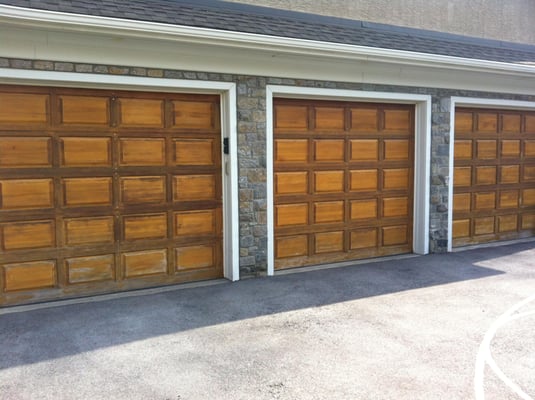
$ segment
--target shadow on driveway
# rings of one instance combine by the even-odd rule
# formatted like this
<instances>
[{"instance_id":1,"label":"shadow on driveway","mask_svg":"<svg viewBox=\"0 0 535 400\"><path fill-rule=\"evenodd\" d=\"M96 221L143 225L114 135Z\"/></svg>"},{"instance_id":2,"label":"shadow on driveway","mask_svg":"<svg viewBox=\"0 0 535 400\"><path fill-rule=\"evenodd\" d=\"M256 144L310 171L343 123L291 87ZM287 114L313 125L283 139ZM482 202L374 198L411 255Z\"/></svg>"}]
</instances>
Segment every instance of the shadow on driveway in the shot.
<instances>
[{"instance_id":1,"label":"shadow on driveway","mask_svg":"<svg viewBox=\"0 0 535 400\"><path fill-rule=\"evenodd\" d=\"M88 303L77 304L10 314L0 315L0 369L35 363L163 335L272 314L349 301L403 291L489 277L505 273L498 270L481 267L475 264L485 260L505 256L533 248L533 242L513 245L480 249L456 253L440 254L394 260L387 260L347 267L283 275L267 278L250 279L238 282Z\"/></svg>"}]
</instances>

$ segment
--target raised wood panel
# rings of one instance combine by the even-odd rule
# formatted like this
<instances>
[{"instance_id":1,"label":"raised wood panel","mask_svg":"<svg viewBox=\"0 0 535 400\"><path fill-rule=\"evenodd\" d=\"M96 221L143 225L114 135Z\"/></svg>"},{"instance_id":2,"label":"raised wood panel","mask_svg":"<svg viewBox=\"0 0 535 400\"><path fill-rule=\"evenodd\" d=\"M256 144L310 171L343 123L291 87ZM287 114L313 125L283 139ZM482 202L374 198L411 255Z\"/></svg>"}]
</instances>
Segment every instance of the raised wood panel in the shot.
<instances>
[{"instance_id":1,"label":"raised wood panel","mask_svg":"<svg viewBox=\"0 0 535 400\"><path fill-rule=\"evenodd\" d=\"M215 175L180 175L173 177L173 197L175 201L209 200L216 200Z\"/></svg>"},{"instance_id":2,"label":"raised wood panel","mask_svg":"<svg viewBox=\"0 0 535 400\"><path fill-rule=\"evenodd\" d=\"M476 140L476 158L483 160L487 160L496 159L497 153L497 144L496 140Z\"/></svg>"},{"instance_id":3,"label":"raised wood panel","mask_svg":"<svg viewBox=\"0 0 535 400\"><path fill-rule=\"evenodd\" d=\"M331 201L329 202L318 202L314 203L314 223L321 223L344 222L344 201Z\"/></svg>"},{"instance_id":4,"label":"raised wood panel","mask_svg":"<svg viewBox=\"0 0 535 400\"><path fill-rule=\"evenodd\" d=\"M387 198L383 199L383 213L382 213L384 217L399 217L408 216L408 212L409 200L407 197L398 197L396 198Z\"/></svg>"},{"instance_id":5,"label":"raised wood panel","mask_svg":"<svg viewBox=\"0 0 535 400\"><path fill-rule=\"evenodd\" d=\"M315 192L319 193L332 192L344 192L344 171L314 171L314 182Z\"/></svg>"},{"instance_id":6,"label":"raised wood panel","mask_svg":"<svg viewBox=\"0 0 535 400\"><path fill-rule=\"evenodd\" d=\"M453 203L453 208L454 212L466 212L470 211L471 207L471 197L470 193L462 193L458 194L454 194Z\"/></svg>"},{"instance_id":7,"label":"raised wood panel","mask_svg":"<svg viewBox=\"0 0 535 400\"><path fill-rule=\"evenodd\" d=\"M175 213L175 236L190 236L197 235L216 234L216 210L202 210L200 211L187 211Z\"/></svg>"},{"instance_id":8,"label":"raised wood panel","mask_svg":"<svg viewBox=\"0 0 535 400\"><path fill-rule=\"evenodd\" d=\"M209 268L213 268L215 265L215 248L211 245L200 245L196 246L182 247L176 249L176 271Z\"/></svg>"},{"instance_id":9,"label":"raised wood panel","mask_svg":"<svg viewBox=\"0 0 535 400\"><path fill-rule=\"evenodd\" d=\"M525 230L530 229L535 229L535 213L526 213L521 216L521 229Z\"/></svg>"},{"instance_id":10,"label":"raised wood panel","mask_svg":"<svg viewBox=\"0 0 535 400\"><path fill-rule=\"evenodd\" d=\"M472 168L470 167L455 167L454 170L454 179L453 183L455 187L457 187L470 186L472 182L471 175Z\"/></svg>"},{"instance_id":11,"label":"raised wood panel","mask_svg":"<svg viewBox=\"0 0 535 400\"><path fill-rule=\"evenodd\" d=\"M33 249L51 247L55 246L55 225L53 220L46 220L44 221L35 221L11 223L7 223L1 226L2 249L6 251L25 249Z\"/></svg>"},{"instance_id":12,"label":"raised wood panel","mask_svg":"<svg viewBox=\"0 0 535 400\"><path fill-rule=\"evenodd\" d=\"M323 139L321 140L315 140L314 143L314 161L321 162L329 161L330 162L344 162L344 153L345 145L344 140L327 140Z\"/></svg>"},{"instance_id":13,"label":"raised wood panel","mask_svg":"<svg viewBox=\"0 0 535 400\"><path fill-rule=\"evenodd\" d=\"M478 167L475 167L476 174L475 185L492 185L496 184L497 176L497 168L494 166L482 166Z\"/></svg>"},{"instance_id":14,"label":"raised wood panel","mask_svg":"<svg viewBox=\"0 0 535 400\"><path fill-rule=\"evenodd\" d=\"M351 131L358 132L378 132L378 115L377 109L351 108Z\"/></svg>"},{"instance_id":15,"label":"raised wood panel","mask_svg":"<svg viewBox=\"0 0 535 400\"><path fill-rule=\"evenodd\" d=\"M499 195L499 199L498 206L500 208L517 208L519 205L519 194L518 190L509 190L505 191L501 191Z\"/></svg>"},{"instance_id":16,"label":"raised wood panel","mask_svg":"<svg viewBox=\"0 0 535 400\"><path fill-rule=\"evenodd\" d=\"M498 125L498 118L496 113L487 113L481 112L477 114L476 131L480 133L496 133Z\"/></svg>"},{"instance_id":17,"label":"raised wood panel","mask_svg":"<svg viewBox=\"0 0 535 400\"><path fill-rule=\"evenodd\" d=\"M60 96L60 119L63 124L68 125L72 124L95 125L105 126L109 125L110 114L109 109L109 97L71 96Z\"/></svg>"},{"instance_id":18,"label":"raised wood panel","mask_svg":"<svg viewBox=\"0 0 535 400\"><path fill-rule=\"evenodd\" d=\"M521 126L522 118L520 114L505 114L503 115L502 116L502 132L509 133L520 133L521 130Z\"/></svg>"},{"instance_id":19,"label":"raised wood panel","mask_svg":"<svg viewBox=\"0 0 535 400\"><path fill-rule=\"evenodd\" d=\"M112 161L111 146L111 138L103 137L98 138L78 137L63 137L61 140L62 155L61 159L63 165L67 167L98 166L111 166Z\"/></svg>"},{"instance_id":20,"label":"raised wood panel","mask_svg":"<svg viewBox=\"0 0 535 400\"><path fill-rule=\"evenodd\" d=\"M500 169L500 177L499 182L502 184L507 184L518 183L520 178L520 167L517 165L508 165L506 166L501 166Z\"/></svg>"},{"instance_id":21,"label":"raised wood panel","mask_svg":"<svg viewBox=\"0 0 535 400\"><path fill-rule=\"evenodd\" d=\"M384 112L384 131L388 132L399 133L406 133L410 132L411 128L411 112L408 110L390 110L386 109Z\"/></svg>"},{"instance_id":22,"label":"raised wood panel","mask_svg":"<svg viewBox=\"0 0 535 400\"><path fill-rule=\"evenodd\" d=\"M71 284L113 280L115 267L114 262L114 257L111 253L107 255L104 255L72 258L66 259L65 262L68 278L68 282Z\"/></svg>"},{"instance_id":23,"label":"raised wood panel","mask_svg":"<svg viewBox=\"0 0 535 400\"><path fill-rule=\"evenodd\" d=\"M366 228L364 229L359 229L351 231L350 238L350 247L352 250L369 248L373 248L378 246L378 237L377 228Z\"/></svg>"},{"instance_id":24,"label":"raised wood panel","mask_svg":"<svg viewBox=\"0 0 535 400\"><path fill-rule=\"evenodd\" d=\"M535 166L530 166L526 165L524 168L523 177L523 182L534 182L535 180Z\"/></svg>"},{"instance_id":25,"label":"raised wood panel","mask_svg":"<svg viewBox=\"0 0 535 400\"><path fill-rule=\"evenodd\" d=\"M459 238L465 237L469 237L470 235L470 219L463 219L459 220L454 220L453 223L452 228L453 230L452 235L454 239Z\"/></svg>"},{"instance_id":26,"label":"raised wood panel","mask_svg":"<svg viewBox=\"0 0 535 400\"><path fill-rule=\"evenodd\" d=\"M213 102L181 101L173 101L174 115L174 127L179 128L204 129L211 129L215 128L214 117Z\"/></svg>"},{"instance_id":27,"label":"raised wood panel","mask_svg":"<svg viewBox=\"0 0 535 400\"><path fill-rule=\"evenodd\" d=\"M304 256L308 254L308 239L307 235L298 235L294 236L288 236L276 237L275 242L275 250L277 258L286 258L291 257Z\"/></svg>"},{"instance_id":28,"label":"raised wood panel","mask_svg":"<svg viewBox=\"0 0 535 400\"><path fill-rule=\"evenodd\" d=\"M472 140L467 140L457 139L455 140L454 149L454 156L455 160L468 160L472 159Z\"/></svg>"},{"instance_id":29,"label":"raised wood panel","mask_svg":"<svg viewBox=\"0 0 535 400\"><path fill-rule=\"evenodd\" d=\"M526 113L525 116L525 132L528 133L535 133L535 114L531 113Z\"/></svg>"},{"instance_id":30,"label":"raised wood panel","mask_svg":"<svg viewBox=\"0 0 535 400\"><path fill-rule=\"evenodd\" d=\"M120 98L118 101L120 109L120 122L121 126L161 127L164 125L163 116L164 104L163 100L145 99L134 99Z\"/></svg>"},{"instance_id":31,"label":"raised wood panel","mask_svg":"<svg viewBox=\"0 0 535 400\"><path fill-rule=\"evenodd\" d=\"M154 138L155 139L143 138L125 138L119 140L120 146L120 164L124 166L162 166L166 164L165 155L165 143L164 139Z\"/></svg>"},{"instance_id":32,"label":"raised wood panel","mask_svg":"<svg viewBox=\"0 0 535 400\"><path fill-rule=\"evenodd\" d=\"M408 242L407 233L407 225L401 225L399 226L387 226L382 228L383 245L385 246L406 244Z\"/></svg>"},{"instance_id":33,"label":"raised wood panel","mask_svg":"<svg viewBox=\"0 0 535 400\"><path fill-rule=\"evenodd\" d=\"M308 193L308 173L299 171L300 172L277 172L275 175L275 194L279 195L288 194L304 194Z\"/></svg>"},{"instance_id":34,"label":"raised wood panel","mask_svg":"<svg viewBox=\"0 0 535 400\"><path fill-rule=\"evenodd\" d=\"M407 167L402 169L387 169L383 170L383 188L388 190L392 189L407 189L409 185L409 170Z\"/></svg>"},{"instance_id":35,"label":"raised wood panel","mask_svg":"<svg viewBox=\"0 0 535 400\"><path fill-rule=\"evenodd\" d=\"M103 217L94 217L72 218L68 218L64 220L64 224L65 244L72 246L77 245L84 245L100 243L108 243L110 244L114 242L114 224L113 217L109 216L105 216Z\"/></svg>"},{"instance_id":36,"label":"raised wood panel","mask_svg":"<svg viewBox=\"0 0 535 400\"><path fill-rule=\"evenodd\" d=\"M8 126L11 124L43 124L49 122L49 95L45 94L23 93L0 93L0 125L5 124Z\"/></svg>"},{"instance_id":37,"label":"raised wood panel","mask_svg":"<svg viewBox=\"0 0 535 400\"><path fill-rule=\"evenodd\" d=\"M296 139L276 139L275 142L275 157L276 161L281 162L307 162L308 158L308 140Z\"/></svg>"},{"instance_id":38,"label":"raised wood panel","mask_svg":"<svg viewBox=\"0 0 535 400\"><path fill-rule=\"evenodd\" d=\"M304 225L308 223L308 203L298 203L296 204L283 204L275 206L276 224L277 227L299 225Z\"/></svg>"},{"instance_id":39,"label":"raised wood panel","mask_svg":"<svg viewBox=\"0 0 535 400\"><path fill-rule=\"evenodd\" d=\"M339 131L344 129L344 109L337 107L315 107L315 126L317 130L337 130Z\"/></svg>"},{"instance_id":40,"label":"raised wood panel","mask_svg":"<svg viewBox=\"0 0 535 400\"><path fill-rule=\"evenodd\" d=\"M57 274L55 261L51 260L47 260L45 261L28 262L8 264L3 266L4 272L4 290L8 292L24 290L51 288L56 286Z\"/></svg>"},{"instance_id":41,"label":"raised wood panel","mask_svg":"<svg viewBox=\"0 0 535 400\"><path fill-rule=\"evenodd\" d=\"M158 203L166 202L166 192L165 177L161 176L144 176L142 177L124 177L120 179L120 183L121 199L122 203L127 204Z\"/></svg>"},{"instance_id":42,"label":"raised wood panel","mask_svg":"<svg viewBox=\"0 0 535 400\"><path fill-rule=\"evenodd\" d=\"M388 140L384 139L384 158L386 161L401 160L408 160L410 155L409 146L409 141L405 139L393 140L395 139Z\"/></svg>"},{"instance_id":43,"label":"raised wood panel","mask_svg":"<svg viewBox=\"0 0 535 400\"><path fill-rule=\"evenodd\" d=\"M526 189L522 190L522 206L527 207L535 206L535 188L528 188L530 189Z\"/></svg>"},{"instance_id":44,"label":"raised wood panel","mask_svg":"<svg viewBox=\"0 0 535 400\"><path fill-rule=\"evenodd\" d=\"M495 228L494 226L495 222L495 218L493 217L482 217L480 218L475 218L474 221L474 234L477 235L481 235L490 234L494 233Z\"/></svg>"},{"instance_id":45,"label":"raised wood panel","mask_svg":"<svg viewBox=\"0 0 535 400\"><path fill-rule=\"evenodd\" d=\"M282 129L290 130L301 129L306 129L308 126L308 108L304 106L275 106L275 128Z\"/></svg>"},{"instance_id":46,"label":"raised wood panel","mask_svg":"<svg viewBox=\"0 0 535 400\"><path fill-rule=\"evenodd\" d=\"M139 215L128 215L123 217L124 240L130 241L139 240L162 239L167 238L167 216L164 212L163 214Z\"/></svg>"},{"instance_id":47,"label":"raised wood panel","mask_svg":"<svg viewBox=\"0 0 535 400\"><path fill-rule=\"evenodd\" d=\"M105 205L112 205L112 178L105 177L103 178L69 178L63 180L64 196L64 204L67 206Z\"/></svg>"},{"instance_id":48,"label":"raised wood panel","mask_svg":"<svg viewBox=\"0 0 535 400\"><path fill-rule=\"evenodd\" d=\"M350 141L351 145L351 157L350 161L374 161L378 160L378 149L379 147L378 140L374 139L356 139Z\"/></svg>"},{"instance_id":49,"label":"raised wood panel","mask_svg":"<svg viewBox=\"0 0 535 400\"><path fill-rule=\"evenodd\" d=\"M315 247L315 253L317 254L333 252L338 252L343 251L344 245L344 231L337 231L335 232L327 232L317 233L314 235Z\"/></svg>"},{"instance_id":50,"label":"raised wood panel","mask_svg":"<svg viewBox=\"0 0 535 400\"><path fill-rule=\"evenodd\" d=\"M516 231L518 228L518 217L517 213L512 215L502 215L497 217L498 219L498 230L501 234L501 232L505 232Z\"/></svg>"},{"instance_id":51,"label":"raised wood panel","mask_svg":"<svg viewBox=\"0 0 535 400\"><path fill-rule=\"evenodd\" d=\"M19 168L30 167L47 167L51 166L52 159L51 150L51 139L46 137L3 137L0 141L0 167L11 168L15 167Z\"/></svg>"},{"instance_id":52,"label":"raised wood panel","mask_svg":"<svg viewBox=\"0 0 535 400\"><path fill-rule=\"evenodd\" d=\"M0 180L0 202L2 210L28 209L47 208L53 207L53 183L52 179L19 179L17 180Z\"/></svg>"},{"instance_id":53,"label":"raised wood panel","mask_svg":"<svg viewBox=\"0 0 535 400\"><path fill-rule=\"evenodd\" d=\"M183 165L188 166L197 165L204 166L216 164L216 157L214 139L178 139L174 140L174 152L176 165Z\"/></svg>"},{"instance_id":54,"label":"raised wood panel","mask_svg":"<svg viewBox=\"0 0 535 400\"><path fill-rule=\"evenodd\" d=\"M455 132L458 133L462 133L471 132L473 128L473 114L470 112L464 112L456 111L455 114Z\"/></svg>"},{"instance_id":55,"label":"raised wood panel","mask_svg":"<svg viewBox=\"0 0 535 400\"><path fill-rule=\"evenodd\" d=\"M356 200L351 201L351 220L368 219L373 218L377 218L378 214L377 213L378 210L377 205L377 198L370 199Z\"/></svg>"},{"instance_id":56,"label":"raised wood panel","mask_svg":"<svg viewBox=\"0 0 535 400\"><path fill-rule=\"evenodd\" d=\"M125 276L127 278L134 278L142 276L161 274L165 274L167 271L167 250L148 250L146 251L123 253L122 256L122 260Z\"/></svg>"},{"instance_id":57,"label":"raised wood panel","mask_svg":"<svg viewBox=\"0 0 535 400\"><path fill-rule=\"evenodd\" d=\"M494 209L496 206L496 192L483 192L479 193L474 193L474 210L478 211L488 209Z\"/></svg>"},{"instance_id":58,"label":"raised wood panel","mask_svg":"<svg viewBox=\"0 0 535 400\"><path fill-rule=\"evenodd\" d=\"M501 143L501 157L507 158L510 157L516 158L520 157L520 140L502 140Z\"/></svg>"},{"instance_id":59,"label":"raised wood panel","mask_svg":"<svg viewBox=\"0 0 535 400\"><path fill-rule=\"evenodd\" d=\"M529 158L535 158L535 140L525 140L525 142L524 157Z\"/></svg>"},{"instance_id":60,"label":"raised wood panel","mask_svg":"<svg viewBox=\"0 0 535 400\"><path fill-rule=\"evenodd\" d=\"M360 170L350 170L350 191L376 191L378 188L378 173L377 169L364 169Z\"/></svg>"}]
</instances>

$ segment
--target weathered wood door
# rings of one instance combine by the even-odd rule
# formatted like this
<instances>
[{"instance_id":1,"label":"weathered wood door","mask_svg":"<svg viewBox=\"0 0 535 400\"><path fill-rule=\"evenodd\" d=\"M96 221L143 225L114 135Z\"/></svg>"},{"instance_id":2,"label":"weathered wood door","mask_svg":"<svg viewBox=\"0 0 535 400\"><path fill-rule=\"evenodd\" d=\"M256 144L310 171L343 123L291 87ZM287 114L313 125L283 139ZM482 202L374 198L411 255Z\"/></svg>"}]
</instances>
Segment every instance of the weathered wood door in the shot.
<instances>
[{"instance_id":1,"label":"weathered wood door","mask_svg":"<svg viewBox=\"0 0 535 400\"><path fill-rule=\"evenodd\" d=\"M219 96L29 87L0 86L0 304L12 304L153 286L188 281L222 277L222 193Z\"/></svg>"},{"instance_id":2,"label":"weathered wood door","mask_svg":"<svg viewBox=\"0 0 535 400\"><path fill-rule=\"evenodd\" d=\"M456 246L535 236L535 113L503 110L458 108L455 115L453 226L453 245Z\"/></svg>"},{"instance_id":3,"label":"weathered wood door","mask_svg":"<svg viewBox=\"0 0 535 400\"><path fill-rule=\"evenodd\" d=\"M276 99L274 105L274 136L275 268L283 268L412 252L413 195L414 107L406 105L356 103Z\"/></svg>"}]
</instances>

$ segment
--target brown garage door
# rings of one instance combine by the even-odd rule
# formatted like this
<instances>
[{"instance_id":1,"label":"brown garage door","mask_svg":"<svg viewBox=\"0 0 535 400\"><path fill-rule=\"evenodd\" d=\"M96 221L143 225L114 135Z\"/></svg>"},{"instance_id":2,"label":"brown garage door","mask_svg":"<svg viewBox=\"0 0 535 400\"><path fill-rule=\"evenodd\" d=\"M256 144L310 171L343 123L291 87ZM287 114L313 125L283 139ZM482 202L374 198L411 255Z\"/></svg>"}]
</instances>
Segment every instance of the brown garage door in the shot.
<instances>
[{"instance_id":1,"label":"brown garage door","mask_svg":"<svg viewBox=\"0 0 535 400\"><path fill-rule=\"evenodd\" d=\"M482 109L467 109L461 108L456 110L455 119L453 226L453 245L455 246L535 236L535 113Z\"/></svg>"},{"instance_id":2,"label":"brown garage door","mask_svg":"<svg viewBox=\"0 0 535 400\"><path fill-rule=\"evenodd\" d=\"M274 141L275 268L284 268L393 254L407 253L412 250L414 113L413 106L330 102L277 99L274 106Z\"/></svg>"},{"instance_id":3,"label":"brown garage door","mask_svg":"<svg viewBox=\"0 0 535 400\"><path fill-rule=\"evenodd\" d=\"M222 202L219 109L219 96L213 96L0 86L0 284L0 304L12 304L101 292L107 292L218 277L222 277Z\"/></svg>"}]
</instances>

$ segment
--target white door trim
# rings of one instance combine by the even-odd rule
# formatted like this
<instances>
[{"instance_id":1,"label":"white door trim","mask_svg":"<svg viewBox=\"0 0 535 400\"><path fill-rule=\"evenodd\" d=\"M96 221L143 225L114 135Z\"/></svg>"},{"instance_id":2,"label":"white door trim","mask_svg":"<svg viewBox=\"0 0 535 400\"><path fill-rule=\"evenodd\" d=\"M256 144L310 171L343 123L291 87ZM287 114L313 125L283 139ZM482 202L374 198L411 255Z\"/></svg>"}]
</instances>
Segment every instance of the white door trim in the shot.
<instances>
[{"instance_id":1,"label":"white door trim","mask_svg":"<svg viewBox=\"0 0 535 400\"><path fill-rule=\"evenodd\" d=\"M454 175L454 154L455 132L455 108L463 106L477 108L495 109L526 110L535 111L535 102L510 100L475 98L453 96L455 97L451 97L450 118L450 132L449 155L449 179L448 196L449 200L448 213L448 253L453 250L452 240L453 236L452 228L453 224L453 197Z\"/></svg>"},{"instance_id":2,"label":"white door trim","mask_svg":"<svg viewBox=\"0 0 535 400\"><path fill-rule=\"evenodd\" d=\"M274 195L273 180L274 176L273 167L273 97L279 97L329 100L383 102L388 102L402 104L414 104L416 109L415 116L415 162L414 185L414 211L413 252L419 254L427 254L429 250L429 209L430 187L430 156L431 134L431 96L406 93L393 93L347 90L268 85L266 89L266 157L267 179L267 217L268 247L267 251L268 263L268 275L274 275Z\"/></svg>"},{"instance_id":3,"label":"white door trim","mask_svg":"<svg viewBox=\"0 0 535 400\"><path fill-rule=\"evenodd\" d=\"M7 84L68 87L161 92L198 93L217 94L221 95L221 123L222 137L229 137L230 151L228 155L222 154L223 182L223 209L224 231L223 237L224 255L224 277L232 281L239 280L239 219L238 176L236 114L236 83L194 80L186 80L124 76L29 70L9 69L0 68L0 83Z\"/></svg>"}]
</instances>

